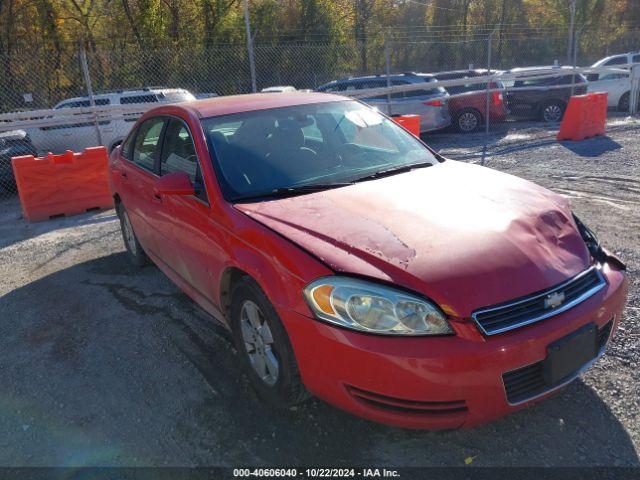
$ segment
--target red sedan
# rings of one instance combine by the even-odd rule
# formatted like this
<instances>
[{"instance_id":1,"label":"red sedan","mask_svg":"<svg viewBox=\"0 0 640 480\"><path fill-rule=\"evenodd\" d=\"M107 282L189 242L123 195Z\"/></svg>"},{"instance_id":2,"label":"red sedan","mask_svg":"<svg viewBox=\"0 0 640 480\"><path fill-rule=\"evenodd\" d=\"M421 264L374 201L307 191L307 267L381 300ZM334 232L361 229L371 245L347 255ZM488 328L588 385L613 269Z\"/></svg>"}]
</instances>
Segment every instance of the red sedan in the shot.
<instances>
[{"instance_id":1,"label":"red sedan","mask_svg":"<svg viewBox=\"0 0 640 480\"><path fill-rule=\"evenodd\" d=\"M340 408L369 419L403 427L438 429L470 426L502 416L550 394L577 377L603 353L620 320L627 293L624 264L601 247L592 232L573 216L566 199L527 181L483 167L444 159L389 119L364 104L340 96L316 93L277 93L216 98L156 108L146 113L110 159L111 181L126 247L133 261L140 266L150 259L207 312L231 329L236 347L257 394L273 406L287 408L313 394Z\"/></svg>"},{"instance_id":2,"label":"red sedan","mask_svg":"<svg viewBox=\"0 0 640 480\"><path fill-rule=\"evenodd\" d=\"M489 124L506 121L507 112L502 91L503 87L501 83L489 82L490 93L487 97L486 91L487 85L480 83L473 83L446 87L447 92L451 95L448 99L448 105L452 121L453 128L462 133L471 133L476 131L484 125L488 107ZM444 72L433 74L434 78L441 81L480 77L488 74L486 70L464 70L458 71Z\"/></svg>"}]
</instances>

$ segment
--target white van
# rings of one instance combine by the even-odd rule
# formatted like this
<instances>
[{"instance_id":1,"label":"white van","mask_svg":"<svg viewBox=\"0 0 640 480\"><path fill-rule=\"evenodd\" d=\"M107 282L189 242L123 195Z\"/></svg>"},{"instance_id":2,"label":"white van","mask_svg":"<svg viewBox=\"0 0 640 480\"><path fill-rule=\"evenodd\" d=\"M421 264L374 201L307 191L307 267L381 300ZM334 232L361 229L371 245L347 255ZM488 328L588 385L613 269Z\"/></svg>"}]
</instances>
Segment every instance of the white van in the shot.
<instances>
[{"instance_id":1,"label":"white van","mask_svg":"<svg viewBox=\"0 0 640 480\"><path fill-rule=\"evenodd\" d=\"M29 135L39 154L48 152L57 153L62 153L67 150L81 151L85 148L99 145L95 123L91 121L81 123L49 126L28 129ZM153 87L144 89L128 90L122 90L94 95L95 106L116 105L127 105L147 103L175 103L193 100L196 98L188 91L183 89ZM122 142L139 116L138 114L126 114L111 120L103 120L99 122L99 126L103 144L110 151ZM53 109L90 107L89 97L78 97L61 101Z\"/></svg>"}]
</instances>

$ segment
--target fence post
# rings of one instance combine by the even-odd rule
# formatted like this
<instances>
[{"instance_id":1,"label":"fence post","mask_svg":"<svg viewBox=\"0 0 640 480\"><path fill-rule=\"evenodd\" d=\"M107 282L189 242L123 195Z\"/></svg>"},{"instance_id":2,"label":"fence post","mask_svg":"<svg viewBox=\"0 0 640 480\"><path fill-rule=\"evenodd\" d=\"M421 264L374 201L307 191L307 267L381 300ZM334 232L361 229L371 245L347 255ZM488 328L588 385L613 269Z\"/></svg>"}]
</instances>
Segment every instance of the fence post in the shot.
<instances>
[{"instance_id":1,"label":"fence post","mask_svg":"<svg viewBox=\"0 0 640 480\"><path fill-rule=\"evenodd\" d=\"M486 93L485 116L485 135L488 135L489 131L490 101L490 88L491 82L488 81L486 85ZM493 31L489 34L487 48L487 74L490 75L491 74L492 54L492 43L493 37L498 27L496 26Z\"/></svg>"},{"instance_id":2,"label":"fence post","mask_svg":"<svg viewBox=\"0 0 640 480\"><path fill-rule=\"evenodd\" d=\"M629 102L629 114L634 115L638 113L638 104L640 101L640 64L636 64L632 66L631 75L631 86Z\"/></svg>"},{"instance_id":3,"label":"fence post","mask_svg":"<svg viewBox=\"0 0 640 480\"><path fill-rule=\"evenodd\" d=\"M574 95L576 75L575 70L577 66L577 58L579 46L579 40L581 35L582 27L575 32L572 64L573 68L572 81L571 92L571 96Z\"/></svg>"},{"instance_id":4,"label":"fence post","mask_svg":"<svg viewBox=\"0 0 640 480\"><path fill-rule=\"evenodd\" d=\"M572 51L572 47L574 43L573 40L574 34L573 36L576 7L576 0L571 0L570 7L570 19L568 37L566 61L567 64L571 63L572 55L571 56Z\"/></svg>"},{"instance_id":5,"label":"fence post","mask_svg":"<svg viewBox=\"0 0 640 480\"><path fill-rule=\"evenodd\" d=\"M481 161L481 165L485 164L486 153L488 140L489 131L490 103L490 88L491 82L487 80L486 87L485 110L485 130L483 151ZM488 39L487 48L487 75L491 75L492 53L492 43L493 37L495 33L499 27L497 24L496 26L489 35Z\"/></svg>"},{"instance_id":6,"label":"fence post","mask_svg":"<svg viewBox=\"0 0 640 480\"><path fill-rule=\"evenodd\" d=\"M102 135L99 127L99 123L95 109L95 102L91 80L89 72L87 58L85 48L81 44L79 55L80 53L80 59L83 75L84 80L87 90L90 105L93 110L94 118L94 122L95 126L98 145L103 145Z\"/></svg>"},{"instance_id":7,"label":"fence post","mask_svg":"<svg viewBox=\"0 0 640 480\"><path fill-rule=\"evenodd\" d=\"M384 46L385 63L386 77L386 84L387 88L391 88L390 71L390 59L389 42L385 37ZM391 106L391 94L388 90L386 97L387 105L387 113L390 117L392 115Z\"/></svg>"},{"instance_id":8,"label":"fence post","mask_svg":"<svg viewBox=\"0 0 640 480\"><path fill-rule=\"evenodd\" d=\"M246 34L247 48L249 60L250 73L252 88L252 92L255 93L257 92L256 76L255 67L253 45L253 40L251 35L248 4L248 0L244 0L243 3L244 14L244 18L246 30Z\"/></svg>"}]
</instances>

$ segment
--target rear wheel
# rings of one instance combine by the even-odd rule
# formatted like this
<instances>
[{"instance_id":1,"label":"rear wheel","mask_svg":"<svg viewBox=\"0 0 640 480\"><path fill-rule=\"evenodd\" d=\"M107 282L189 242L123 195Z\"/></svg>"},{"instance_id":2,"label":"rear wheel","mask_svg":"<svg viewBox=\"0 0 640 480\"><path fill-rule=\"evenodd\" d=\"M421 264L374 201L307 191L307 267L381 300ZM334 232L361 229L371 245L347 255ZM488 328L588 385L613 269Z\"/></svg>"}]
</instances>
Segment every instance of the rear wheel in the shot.
<instances>
[{"instance_id":1,"label":"rear wheel","mask_svg":"<svg viewBox=\"0 0 640 480\"><path fill-rule=\"evenodd\" d=\"M148 258L137 238L134 231L128 214L122 203L119 203L117 207L117 211L120 221L123 240L130 259L133 264L139 267L141 267L148 263Z\"/></svg>"},{"instance_id":2,"label":"rear wheel","mask_svg":"<svg viewBox=\"0 0 640 480\"><path fill-rule=\"evenodd\" d=\"M464 133L470 133L475 131L479 128L482 123L482 116L478 110L471 108L467 108L456 112L454 121L454 125L457 131Z\"/></svg>"},{"instance_id":3,"label":"rear wheel","mask_svg":"<svg viewBox=\"0 0 640 480\"><path fill-rule=\"evenodd\" d=\"M565 106L562 102L558 101L549 101L551 102L544 103L541 107L541 116L544 121L548 123L555 123L561 121L565 110Z\"/></svg>"},{"instance_id":4,"label":"rear wheel","mask_svg":"<svg viewBox=\"0 0 640 480\"><path fill-rule=\"evenodd\" d=\"M622 112L627 112L629 111L630 101L630 92L625 92L621 97L618 103L618 110Z\"/></svg>"},{"instance_id":5,"label":"rear wheel","mask_svg":"<svg viewBox=\"0 0 640 480\"><path fill-rule=\"evenodd\" d=\"M242 363L254 389L260 398L272 407L283 409L288 408L306 399L309 395L301 381L295 357L286 332L274 308L264 293L250 277L244 277L233 286L230 319L235 347L242 360Z\"/></svg>"}]
</instances>

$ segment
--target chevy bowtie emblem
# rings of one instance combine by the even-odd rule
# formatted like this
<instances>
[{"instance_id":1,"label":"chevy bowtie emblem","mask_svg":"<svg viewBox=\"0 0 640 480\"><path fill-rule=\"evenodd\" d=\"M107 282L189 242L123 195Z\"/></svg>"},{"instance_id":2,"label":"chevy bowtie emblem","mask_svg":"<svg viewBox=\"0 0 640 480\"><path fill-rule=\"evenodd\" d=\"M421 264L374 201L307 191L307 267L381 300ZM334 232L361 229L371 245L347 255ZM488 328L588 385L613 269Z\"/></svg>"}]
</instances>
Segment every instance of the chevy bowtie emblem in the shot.
<instances>
[{"instance_id":1,"label":"chevy bowtie emblem","mask_svg":"<svg viewBox=\"0 0 640 480\"><path fill-rule=\"evenodd\" d=\"M556 308L564 302L565 298L565 294L562 292L555 292L546 296L544 303L545 308Z\"/></svg>"}]
</instances>

